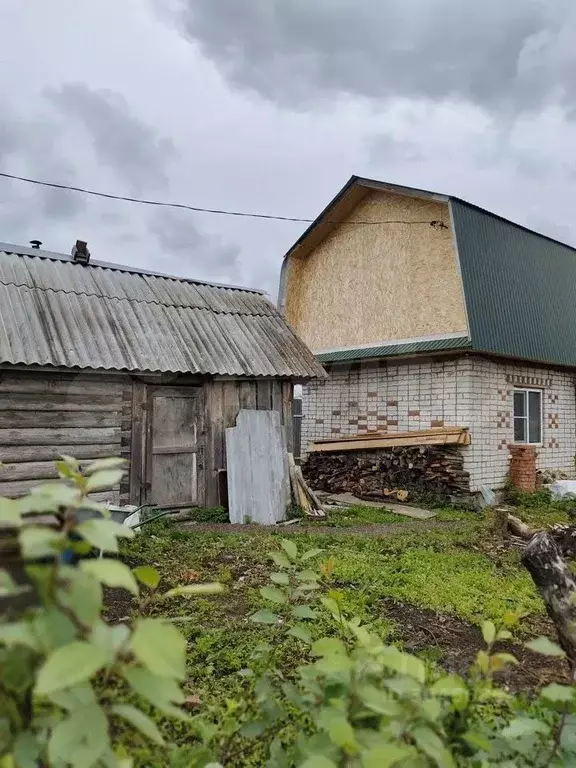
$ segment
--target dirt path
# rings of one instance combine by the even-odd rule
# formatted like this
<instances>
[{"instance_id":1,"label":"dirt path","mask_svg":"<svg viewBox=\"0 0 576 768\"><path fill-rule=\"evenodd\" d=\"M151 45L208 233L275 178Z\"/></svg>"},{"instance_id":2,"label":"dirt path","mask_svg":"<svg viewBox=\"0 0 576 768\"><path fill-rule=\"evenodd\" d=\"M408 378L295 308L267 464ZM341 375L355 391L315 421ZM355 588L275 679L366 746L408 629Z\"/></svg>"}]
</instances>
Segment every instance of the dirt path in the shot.
<instances>
[{"instance_id":1,"label":"dirt path","mask_svg":"<svg viewBox=\"0 0 576 768\"><path fill-rule=\"evenodd\" d=\"M420 521L415 521L408 523L386 524L369 524L361 526L343 526L303 525L299 524L266 526L254 524L217 524L186 522L179 523L178 527L182 530L190 532L207 532L229 534L263 534L278 533L284 535L305 533L323 535L366 535L381 536L405 532L426 531L437 529L453 530L460 526L462 522Z\"/></svg>"}]
</instances>

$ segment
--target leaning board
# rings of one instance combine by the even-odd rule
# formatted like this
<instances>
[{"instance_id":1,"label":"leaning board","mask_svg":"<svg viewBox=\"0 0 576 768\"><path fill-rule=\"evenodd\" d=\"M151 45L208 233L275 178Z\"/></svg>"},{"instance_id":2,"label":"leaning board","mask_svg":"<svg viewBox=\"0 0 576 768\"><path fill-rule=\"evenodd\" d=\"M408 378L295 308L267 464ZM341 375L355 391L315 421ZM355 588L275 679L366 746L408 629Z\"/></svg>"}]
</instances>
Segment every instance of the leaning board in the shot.
<instances>
[{"instance_id":1,"label":"leaning board","mask_svg":"<svg viewBox=\"0 0 576 768\"><path fill-rule=\"evenodd\" d=\"M230 523L240 524L251 522L263 524L273 524L284 519L290 499L289 471L285 437L279 411L240 410L234 427L226 428L227 475Z\"/></svg>"}]
</instances>

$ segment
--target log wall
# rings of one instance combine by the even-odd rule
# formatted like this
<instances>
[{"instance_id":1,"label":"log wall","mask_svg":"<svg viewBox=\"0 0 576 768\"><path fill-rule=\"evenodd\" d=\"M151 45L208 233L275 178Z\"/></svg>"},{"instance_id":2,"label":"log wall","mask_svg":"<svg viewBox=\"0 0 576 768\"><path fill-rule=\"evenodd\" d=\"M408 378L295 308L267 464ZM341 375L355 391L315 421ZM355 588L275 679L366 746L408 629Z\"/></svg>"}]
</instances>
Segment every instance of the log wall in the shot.
<instances>
[{"instance_id":1,"label":"log wall","mask_svg":"<svg viewBox=\"0 0 576 768\"><path fill-rule=\"evenodd\" d=\"M0 470L0 496L17 496L25 494L31 487L43 481L57 477L53 462L62 454L73 455L83 463L94 459L121 454L122 414L124 390L131 387L130 378L121 375L57 374L0 370L0 461L4 465ZM119 486L93 496L100 500L119 501Z\"/></svg>"}]
</instances>

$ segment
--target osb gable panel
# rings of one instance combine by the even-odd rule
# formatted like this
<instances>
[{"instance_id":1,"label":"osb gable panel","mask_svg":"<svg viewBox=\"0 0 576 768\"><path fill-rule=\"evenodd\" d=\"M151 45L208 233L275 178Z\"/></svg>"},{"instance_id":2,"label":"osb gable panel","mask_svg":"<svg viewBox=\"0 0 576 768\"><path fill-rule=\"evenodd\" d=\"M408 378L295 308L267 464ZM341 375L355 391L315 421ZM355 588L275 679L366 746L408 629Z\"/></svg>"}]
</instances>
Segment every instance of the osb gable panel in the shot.
<instances>
[{"instance_id":1,"label":"osb gable panel","mask_svg":"<svg viewBox=\"0 0 576 768\"><path fill-rule=\"evenodd\" d=\"M433 228L428 223L343 225L331 232L319 246L304 258L290 257L287 282L286 315L289 323L313 351L454 332L467 332L466 314L447 204L422 200L385 192L370 192L344 221L442 221L448 229Z\"/></svg>"}]
</instances>

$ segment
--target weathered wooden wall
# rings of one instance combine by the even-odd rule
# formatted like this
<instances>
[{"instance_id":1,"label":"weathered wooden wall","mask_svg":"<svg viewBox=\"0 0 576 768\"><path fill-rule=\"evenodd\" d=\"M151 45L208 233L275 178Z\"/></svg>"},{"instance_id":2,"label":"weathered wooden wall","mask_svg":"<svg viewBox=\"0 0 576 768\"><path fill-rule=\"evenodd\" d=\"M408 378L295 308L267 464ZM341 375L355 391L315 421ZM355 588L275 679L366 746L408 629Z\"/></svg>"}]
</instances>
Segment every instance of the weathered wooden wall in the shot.
<instances>
[{"instance_id":1,"label":"weathered wooden wall","mask_svg":"<svg viewBox=\"0 0 576 768\"><path fill-rule=\"evenodd\" d=\"M148 393L154 385L141 377L124 374L77 374L0 370L0 461L5 465L0 471L0 496L16 496L24 494L34 485L57 476L53 461L64 453L86 462L99 457L119 455L131 461L130 472L118 487L94 496L100 500L139 504L145 502L146 463L150 439L146 428ZM288 381L262 379L256 380L205 380L202 384L203 418L199 420L198 461L199 503L214 507L227 501L223 473L226 469L225 428L234 426L240 408L280 411L282 423L286 428L288 447L292 451L292 384ZM189 377L177 377L167 385L199 387L200 382Z\"/></svg>"},{"instance_id":2,"label":"weathered wooden wall","mask_svg":"<svg viewBox=\"0 0 576 768\"><path fill-rule=\"evenodd\" d=\"M9 496L22 495L39 482L57 477L53 462L63 453L87 462L96 458L121 454L122 413L124 390L128 386L131 392L131 382L128 376L57 374L38 372L0 370L0 461L4 465L0 470L0 495ZM93 495L100 500L119 501L119 488Z\"/></svg>"},{"instance_id":3,"label":"weathered wooden wall","mask_svg":"<svg viewBox=\"0 0 576 768\"><path fill-rule=\"evenodd\" d=\"M204 443L199 464L204 466L205 474L205 506L217 506L223 502L220 475L221 471L226 470L225 428L235 426L237 416L240 409L274 410L281 412L282 424L286 427L288 450L292 449L291 407L292 399L292 386L290 382L277 380L234 380L224 381L215 380L206 383L204 387L205 428Z\"/></svg>"}]
</instances>

